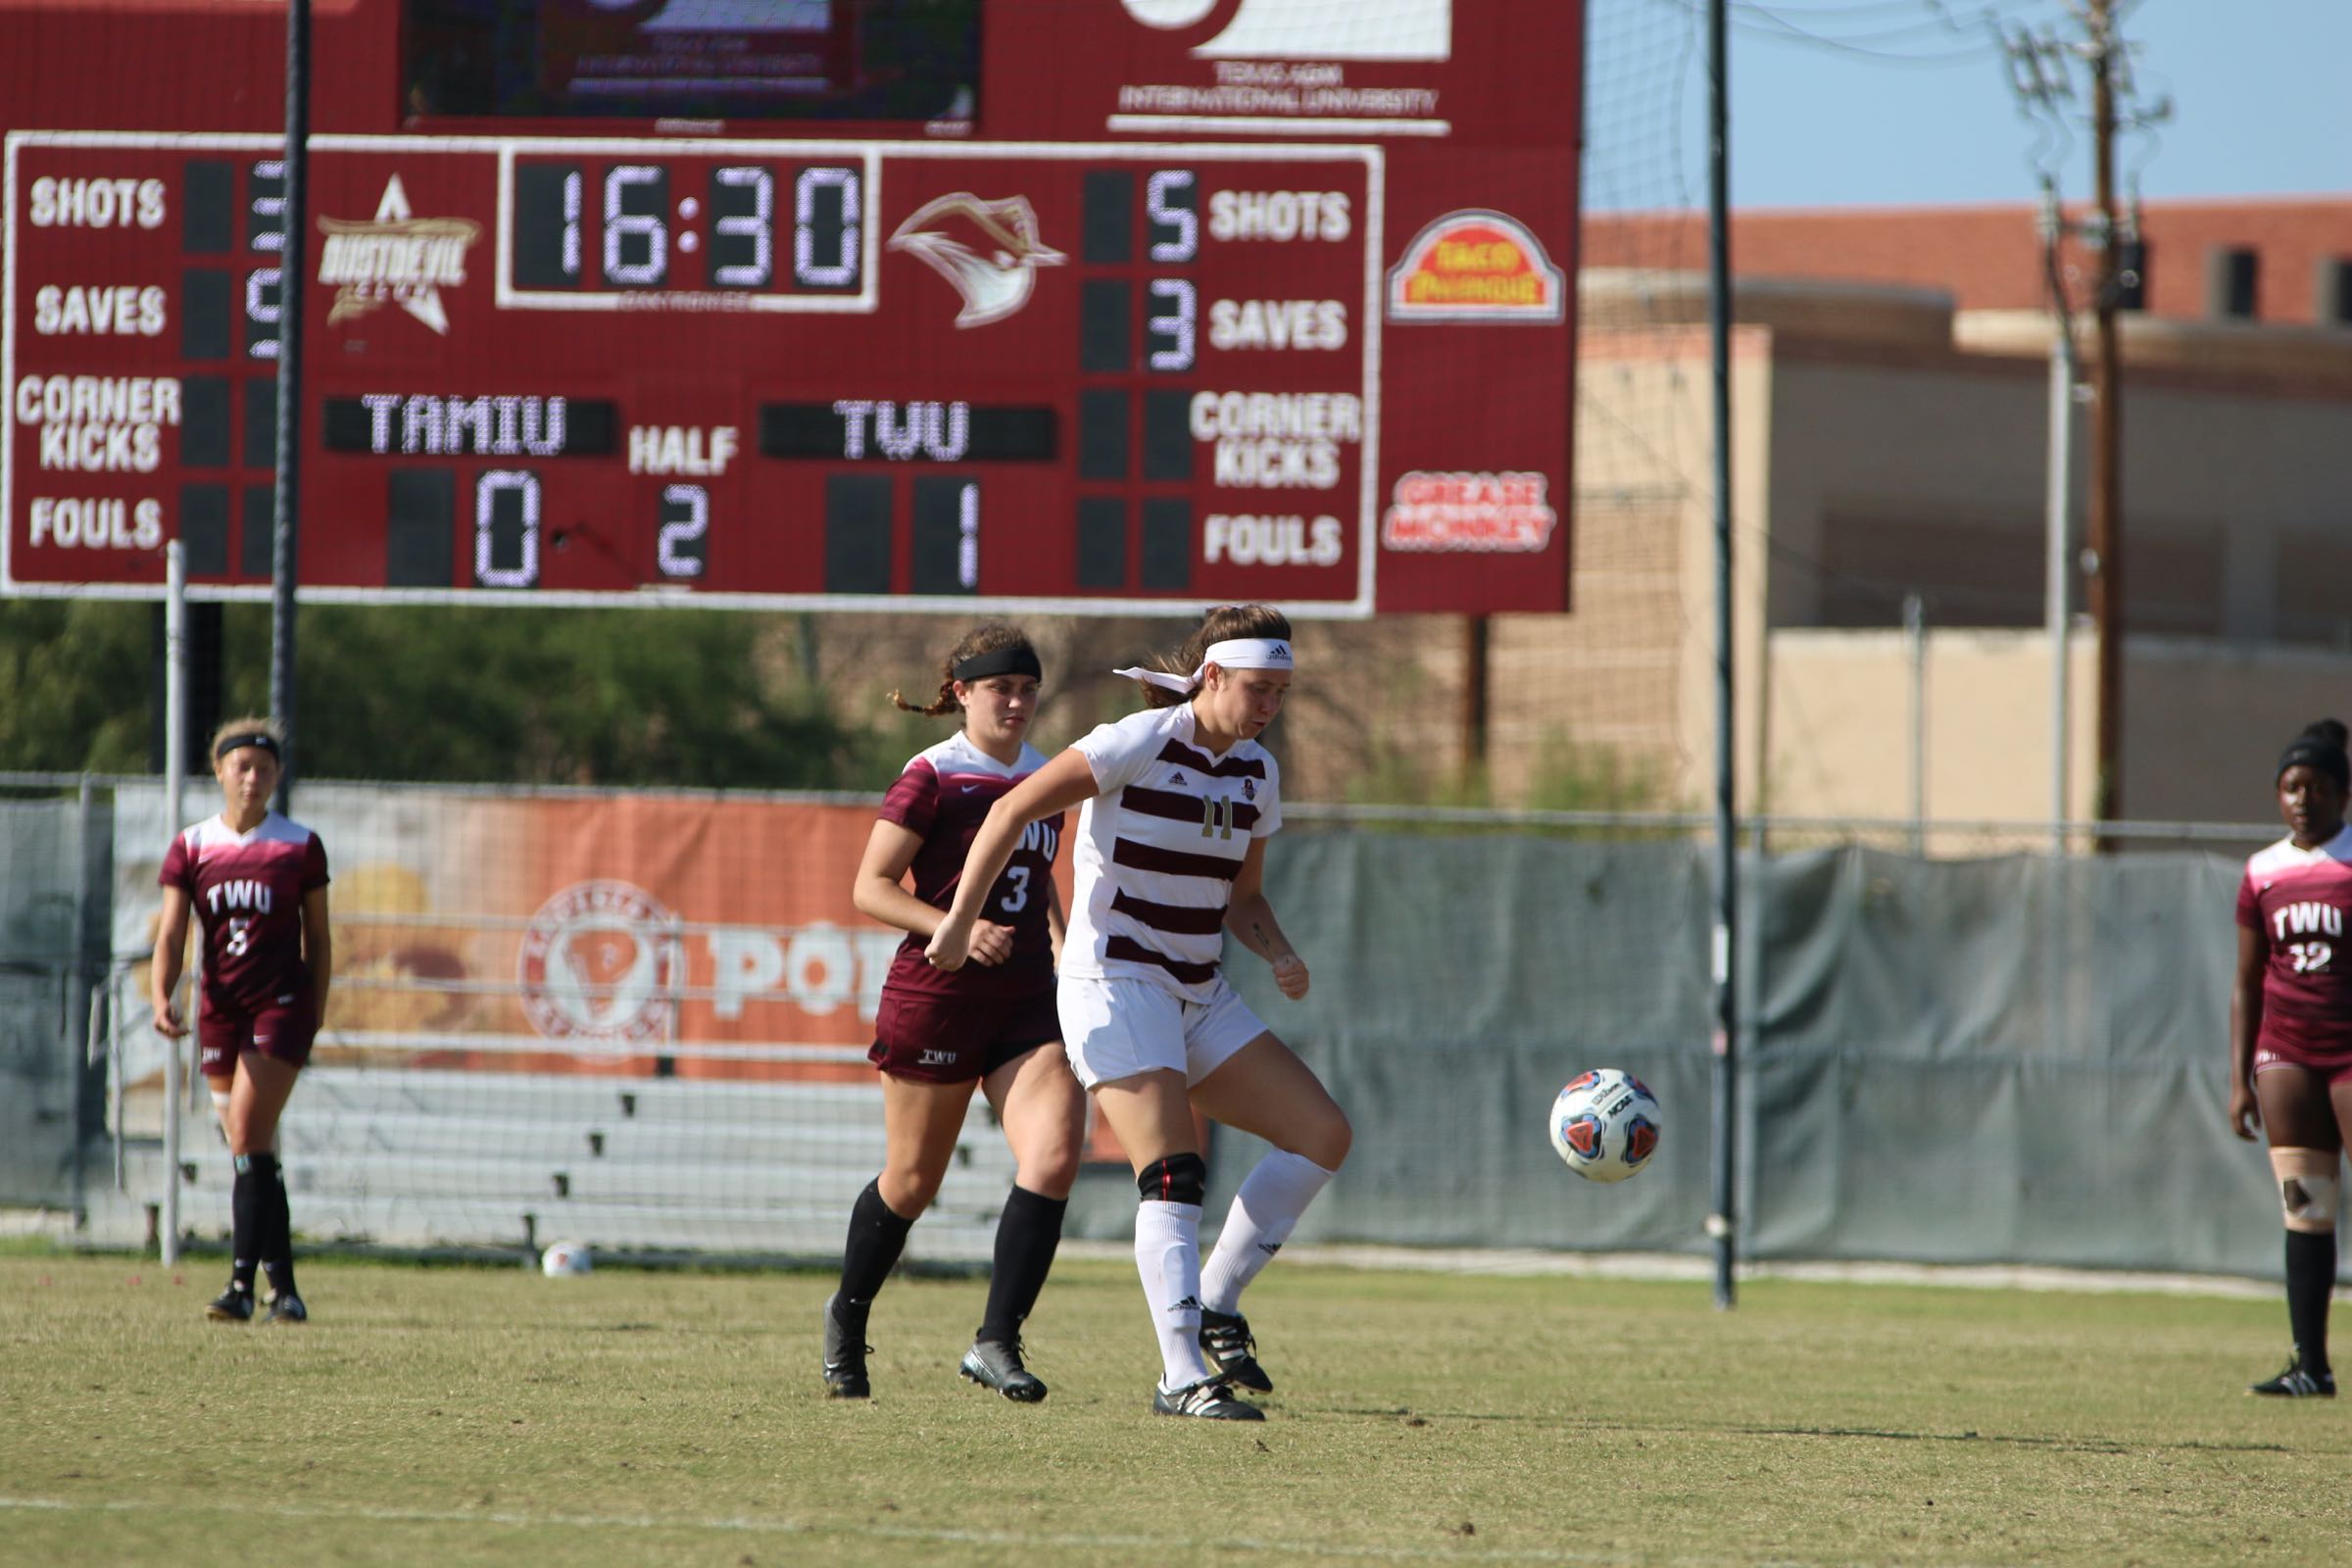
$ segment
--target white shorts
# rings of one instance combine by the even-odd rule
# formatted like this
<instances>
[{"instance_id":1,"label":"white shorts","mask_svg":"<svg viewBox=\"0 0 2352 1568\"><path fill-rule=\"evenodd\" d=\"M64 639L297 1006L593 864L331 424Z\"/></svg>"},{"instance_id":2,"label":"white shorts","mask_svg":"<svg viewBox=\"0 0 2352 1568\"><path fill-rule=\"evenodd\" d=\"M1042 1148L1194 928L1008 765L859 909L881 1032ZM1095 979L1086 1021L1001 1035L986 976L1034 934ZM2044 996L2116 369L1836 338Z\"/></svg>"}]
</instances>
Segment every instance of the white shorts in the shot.
<instances>
[{"instance_id":1,"label":"white shorts","mask_svg":"<svg viewBox=\"0 0 2352 1568\"><path fill-rule=\"evenodd\" d=\"M1062 977L1057 988L1057 1004L1067 1055L1075 1076L1086 1089L1156 1069L1181 1071L1189 1085L1200 1082L1267 1029L1220 974L1207 1004L1189 1002L1152 981L1125 977Z\"/></svg>"}]
</instances>

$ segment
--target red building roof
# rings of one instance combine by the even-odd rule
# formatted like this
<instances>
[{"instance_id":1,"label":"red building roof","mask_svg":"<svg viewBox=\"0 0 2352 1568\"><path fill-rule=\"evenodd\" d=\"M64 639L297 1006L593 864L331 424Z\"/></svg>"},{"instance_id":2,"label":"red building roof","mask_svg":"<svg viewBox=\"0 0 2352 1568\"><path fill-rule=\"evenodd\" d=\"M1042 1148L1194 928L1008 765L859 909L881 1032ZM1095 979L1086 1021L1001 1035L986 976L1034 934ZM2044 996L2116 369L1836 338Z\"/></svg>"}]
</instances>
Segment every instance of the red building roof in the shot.
<instances>
[{"instance_id":1,"label":"red building roof","mask_svg":"<svg viewBox=\"0 0 2352 1568\"><path fill-rule=\"evenodd\" d=\"M1734 211L1730 238L1732 269L1740 275L1840 279L1932 287L1951 293L1959 309L2033 309L2047 305L2035 208L2018 206ZM2210 257L2225 250L2249 250L2257 258L2253 319L2305 326L2327 320L2343 293L2338 274L2352 267L2352 197L2156 202L2143 207L2138 224L2146 250L2144 309L2159 318L2206 318ZM1583 219L1583 266L1695 270L1706 266L1704 214L1592 214ZM2088 306L2097 258L2072 237L2065 248L2071 297L2079 308ZM2084 208L2068 209L2069 223L2081 221Z\"/></svg>"}]
</instances>

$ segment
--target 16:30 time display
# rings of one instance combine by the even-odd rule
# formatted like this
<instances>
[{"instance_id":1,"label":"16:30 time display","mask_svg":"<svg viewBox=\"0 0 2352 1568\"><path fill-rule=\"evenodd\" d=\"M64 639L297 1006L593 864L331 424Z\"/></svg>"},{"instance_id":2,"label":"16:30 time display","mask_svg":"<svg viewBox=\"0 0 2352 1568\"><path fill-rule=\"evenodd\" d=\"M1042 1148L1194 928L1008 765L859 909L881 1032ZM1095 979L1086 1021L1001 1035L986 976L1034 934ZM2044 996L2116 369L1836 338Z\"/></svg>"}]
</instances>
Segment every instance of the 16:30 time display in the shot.
<instances>
[{"instance_id":1,"label":"16:30 time display","mask_svg":"<svg viewBox=\"0 0 2352 1568\"><path fill-rule=\"evenodd\" d=\"M529 162L514 169L512 284L518 289L592 294L685 288L748 294L854 294L863 286L864 176L856 166L813 164L784 171L754 163L710 166L707 179L658 163L617 163L601 168L562 162Z\"/></svg>"}]
</instances>

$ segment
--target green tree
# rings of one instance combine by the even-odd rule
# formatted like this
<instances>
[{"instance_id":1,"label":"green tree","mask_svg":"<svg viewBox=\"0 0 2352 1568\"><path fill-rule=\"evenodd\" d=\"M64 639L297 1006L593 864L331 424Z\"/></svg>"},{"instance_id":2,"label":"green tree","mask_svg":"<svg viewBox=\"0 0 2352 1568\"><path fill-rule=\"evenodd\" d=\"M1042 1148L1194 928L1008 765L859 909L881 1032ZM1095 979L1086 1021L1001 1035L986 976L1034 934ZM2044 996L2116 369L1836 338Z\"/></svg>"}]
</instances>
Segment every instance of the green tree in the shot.
<instances>
[{"instance_id":1,"label":"green tree","mask_svg":"<svg viewBox=\"0 0 2352 1568\"><path fill-rule=\"evenodd\" d=\"M480 607L321 607L304 609L297 626L297 719L301 770L314 777L760 788L835 788L848 743L819 693L764 673L760 642L769 617L677 610L540 611ZM230 707L267 711L270 629L266 610L238 606L225 626Z\"/></svg>"},{"instance_id":2,"label":"green tree","mask_svg":"<svg viewBox=\"0 0 2352 1568\"><path fill-rule=\"evenodd\" d=\"M143 772L149 763L151 607L141 602L28 600L0 601L0 770Z\"/></svg>"},{"instance_id":3,"label":"green tree","mask_svg":"<svg viewBox=\"0 0 2352 1568\"><path fill-rule=\"evenodd\" d=\"M301 776L367 779L760 788L841 788L874 770L866 735L844 728L819 691L793 676L764 650L776 617L709 611L305 606L297 612L296 723ZM148 767L151 606L24 601L0 604L0 768L139 772ZM266 605L230 605L223 615L224 713L269 712L270 618Z\"/></svg>"}]
</instances>

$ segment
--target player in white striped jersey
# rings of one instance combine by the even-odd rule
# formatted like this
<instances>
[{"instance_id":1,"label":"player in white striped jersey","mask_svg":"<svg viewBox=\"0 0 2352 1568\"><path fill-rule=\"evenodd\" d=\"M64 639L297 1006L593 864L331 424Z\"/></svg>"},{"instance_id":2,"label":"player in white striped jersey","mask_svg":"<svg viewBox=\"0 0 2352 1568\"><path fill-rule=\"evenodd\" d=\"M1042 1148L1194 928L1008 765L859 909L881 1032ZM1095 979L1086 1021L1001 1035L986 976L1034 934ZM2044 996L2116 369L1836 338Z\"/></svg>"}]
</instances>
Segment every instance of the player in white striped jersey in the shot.
<instances>
[{"instance_id":1,"label":"player in white striped jersey","mask_svg":"<svg viewBox=\"0 0 2352 1568\"><path fill-rule=\"evenodd\" d=\"M1277 923L1261 886L1265 840L1280 827L1279 768L1256 739L1281 710L1294 667L1288 619L1267 606L1218 607L1170 661L1121 673L1143 681L1152 708L1093 731L1000 799L975 836L955 900L926 950L934 965L953 972L967 958L986 891L1032 822L1084 803L1076 846L1074 902L1056 994L1069 1062L1136 1165L1140 1196L1135 1252L1164 1362L1152 1408L1169 1415L1258 1421L1263 1412L1234 1396L1233 1386L1271 1392L1240 1304L1241 1292L1271 1258L1346 1156L1352 1134L1346 1116L1311 1071L1241 1002L1219 969L1225 931L1265 961L1286 998L1305 996L1310 973ZM1200 1259L1199 1229L1206 1173L1193 1118L1195 1109L1275 1146L1242 1183L1207 1264Z\"/></svg>"}]
</instances>

